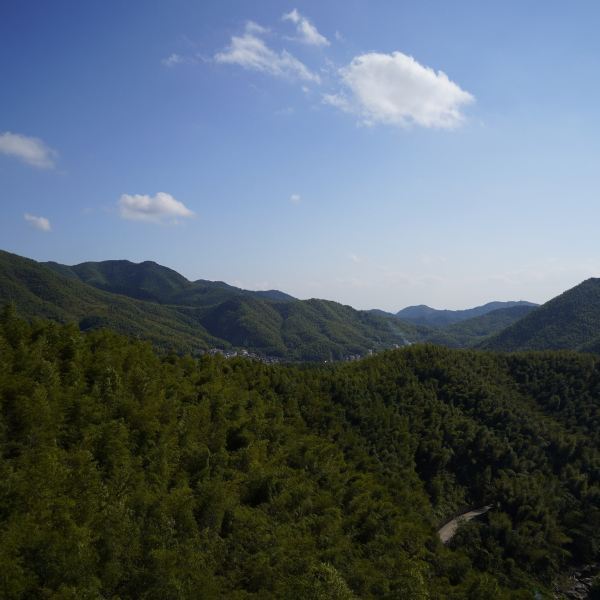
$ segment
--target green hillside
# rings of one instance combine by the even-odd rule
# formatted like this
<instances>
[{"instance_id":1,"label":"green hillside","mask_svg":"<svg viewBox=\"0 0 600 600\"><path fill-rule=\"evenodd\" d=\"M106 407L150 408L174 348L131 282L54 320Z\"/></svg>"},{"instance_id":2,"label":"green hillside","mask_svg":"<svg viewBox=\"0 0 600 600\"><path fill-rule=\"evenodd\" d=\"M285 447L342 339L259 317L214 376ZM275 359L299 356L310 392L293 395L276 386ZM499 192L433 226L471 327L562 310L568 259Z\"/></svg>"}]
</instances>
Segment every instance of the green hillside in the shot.
<instances>
[{"instance_id":1,"label":"green hillside","mask_svg":"<svg viewBox=\"0 0 600 600\"><path fill-rule=\"evenodd\" d=\"M7 309L0 317L0 593L4 599L49 598L304 600L464 600L550 600L572 564L593 564L600 560L600 358L583 354L551 353L506 355L418 345L354 363L315 367L268 366L256 361L205 356L199 359L155 354L150 346L103 330L81 335L74 326L20 321ZM461 527L449 546L443 546L435 533L440 524L465 506L492 505L488 514Z\"/></svg>"},{"instance_id":2,"label":"green hillside","mask_svg":"<svg viewBox=\"0 0 600 600\"><path fill-rule=\"evenodd\" d=\"M105 327L130 335L148 339L161 348L177 348L183 351L196 352L225 342L212 337L202 326L197 315L189 309L166 307L150 302L144 302L105 292L84 284L68 274L62 275L35 261L0 251L0 304L13 301L20 315L30 318L38 317L49 318L62 322L74 322L83 330Z\"/></svg>"},{"instance_id":3,"label":"green hillside","mask_svg":"<svg viewBox=\"0 0 600 600\"><path fill-rule=\"evenodd\" d=\"M458 322L443 328L425 338L427 342L455 348L464 348L477 346L487 338L503 330L524 317L535 309L535 305L521 304L505 308L497 309L488 313Z\"/></svg>"},{"instance_id":4,"label":"green hillside","mask_svg":"<svg viewBox=\"0 0 600 600\"><path fill-rule=\"evenodd\" d=\"M474 308L461 310L434 309L425 305L412 306L404 308L396 313L397 317L406 322L428 327L441 328L445 328L456 323L485 315L493 311L509 308L523 306L528 306L533 307L538 305L524 301L514 301L502 302L494 301Z\"/></svg>"},{"instance_id":5,"label":"green hillside","mask_svg":"<svg viewBox=\"0 0 600 600\"><path fill-rule=\"evenodd\" d=\"M600 278L591 278L546 303L522 319L490 339L483 344L485 348L507 351L524 350L541 350L564 349L596 351L600 348Z\"/></svg>"},{"instance_id":6,"label":"green hillside","mask_svg":"<svg viewBox=\"0 0 600 600\"><path fill-rule=\"evenodd\" d=\"M257 292L240 289L222 282L214 282L202 280L191 282L175 271L151 261L135 263L125 260L113 260L98 262L87 262L72 266L68 266L53 262L43 263L58 273L75 277L81 281L100 289L138 299L152 301L164 304L172 304L198 307L212 305L225 301L234 296L254 297L276 301L293 301L293 297L277 290L270 290Z\"/></svg>"},{"instance_id":7,"label":"green hillside","mask_svg":"<svg viewBox=\"0 0 600 600\"><path fill-rule=\"evenodd\" d=\"M125 261L108 261L104 263L85 263L72 267L51 263L43 264L0 251L0 302L14 302L20 314L28 318L45 317L65 322L74 321L83 330L108 327L120 332L149 339L160 347L182 352L199 352L212 348L236 348L289 360L333 360L421 340L424 332L409 324L404 324L393 317L378 316L333 302L317 300L299 301L278 291L250 292L219 282L190 282L174 271L151 262L136 264Z\"/></svg>"}]
</instances>

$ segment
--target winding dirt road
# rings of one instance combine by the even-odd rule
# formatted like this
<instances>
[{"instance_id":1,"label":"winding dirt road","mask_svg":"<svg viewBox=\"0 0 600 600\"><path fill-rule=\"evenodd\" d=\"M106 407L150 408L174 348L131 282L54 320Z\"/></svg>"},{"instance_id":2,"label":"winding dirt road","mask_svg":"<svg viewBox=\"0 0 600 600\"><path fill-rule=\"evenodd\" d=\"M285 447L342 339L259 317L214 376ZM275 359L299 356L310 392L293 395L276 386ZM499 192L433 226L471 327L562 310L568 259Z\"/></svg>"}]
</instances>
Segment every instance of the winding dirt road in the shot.
<instances>
[{"instance_id":1,"label":"winding dirt road","mask_svg":"<svg viewBox=\"0 0 600 600\"><path fill-rule=\"evenodd\" d=\"M448 542L452 539L461 523L467 522L488 512L492 507L492 505L486 505L486 506L468 511L459 515L447 523L438 530L438 534L442 543L446 544Z\"/></svg>"}]
</instances>

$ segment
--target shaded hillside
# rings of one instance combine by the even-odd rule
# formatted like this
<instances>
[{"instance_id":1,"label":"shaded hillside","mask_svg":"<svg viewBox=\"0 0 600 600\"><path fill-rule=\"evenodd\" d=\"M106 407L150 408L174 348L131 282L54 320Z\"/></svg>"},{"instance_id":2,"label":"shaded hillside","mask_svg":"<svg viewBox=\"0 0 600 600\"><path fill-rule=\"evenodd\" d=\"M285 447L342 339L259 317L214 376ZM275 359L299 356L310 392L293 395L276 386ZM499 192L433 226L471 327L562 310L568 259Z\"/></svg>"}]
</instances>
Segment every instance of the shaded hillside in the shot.
<instances>
[{"instance_id":1,"label":"shaded hillside","mask_svg":"<svg viewBox=\"0 0 600 600\"><path fill-rule=\"evenodd\" d=\"M317 300L299 301L279 292L249 292L218 282L190 282L174 271L149 262L138 265L124 261L109 261L105 263L84 263L75 267L67 267L55 263L43 264L0 251L0 302L13 301L22 315L28 317L46 317L65 322L74 320L83 330L109 327L121 332L146 338L161 347L183 352L198 352L213 347L227 349L234 347L291 360L331 360L405 344L422 338L422 331L409 324L403 324L393 317L378 316L333 302Z\"/></svg>"},{"instance_id":2,"label":"shaded hillside","mask_svg":"<svg viewBox=\"0 0 600 600\"><path fill-rule=\"evenodd\" d=\"M413 306L403 309L396 313L396 316L404 321L419 325L433 327L442 328L465 320L484 315L490 312L505 308L509 308L517 306L538 306L532 303L524 301L518 301L500 302L494 301L478 307L462 310L440 310L431 308L425 305Z\"/></svg>"},{"instance_id":3,"label":"shaded hillside","mask_svg":"<svg viewBox=\"0 0 600 600\"><path fill-rule=\"evenodd\" d=\"M483 343L484 348L506 351L567 349L591 351L600 348L600 278L591 278L551 300L505 330Z\"/></svg>"},{"instance_id":4,"label":"shaded hillside","mask_svg":"<svg viewBox=\"0 0 600 600\"><path fill-rule=\"evenodd\" d=\"M452 324L426 337L426 342L457 348L475 347L487 338L498 333L524 317L537 308L533 305L520 304L512 307L498 309L485 314Z\"/></svg>"}]
</instances>

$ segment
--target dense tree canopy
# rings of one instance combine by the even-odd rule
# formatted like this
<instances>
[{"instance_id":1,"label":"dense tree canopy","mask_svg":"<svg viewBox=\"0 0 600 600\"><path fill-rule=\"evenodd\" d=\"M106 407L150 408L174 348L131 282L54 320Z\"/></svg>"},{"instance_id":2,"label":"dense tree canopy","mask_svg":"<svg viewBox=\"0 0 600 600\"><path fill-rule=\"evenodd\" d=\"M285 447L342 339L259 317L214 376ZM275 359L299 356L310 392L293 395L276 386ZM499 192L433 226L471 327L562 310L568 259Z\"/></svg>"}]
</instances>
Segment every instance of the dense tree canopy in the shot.
<instances>
[{"instance_id":1,"label":"dense tree canopy","mask_svg":"<svg viewBox=\"0 0 600 600\"><path fill-rule=\"evenodd\" d=\"M420 346L385 353L357 363L317 367L269 366L253 360L157 355L150 345L103 330L82 335L75 326L21 321L7 308L0 319L0 590L2 598L299 598L417 598L445 599L532 598L548 594L554 579L571 563L598 560L600 545L600 360L593 356L562 353L503 355ZM439 543L435 528L463 506L492 503L488 515L461 528L448 548Z\"/></svg>"},{"instance_id":2,"label":"dense tree canopy","mask_svg":"<svg viewBox=\"0 0 600 600\"><path fill-rule=\"evenodd\" d=\"M594 352L600 351L600 278L591 278L557 296L512 325L503 330L484 342L485 347L495 350L515 351L522 350L556 350L567 349Z\"/></svg>"}]
</instances>

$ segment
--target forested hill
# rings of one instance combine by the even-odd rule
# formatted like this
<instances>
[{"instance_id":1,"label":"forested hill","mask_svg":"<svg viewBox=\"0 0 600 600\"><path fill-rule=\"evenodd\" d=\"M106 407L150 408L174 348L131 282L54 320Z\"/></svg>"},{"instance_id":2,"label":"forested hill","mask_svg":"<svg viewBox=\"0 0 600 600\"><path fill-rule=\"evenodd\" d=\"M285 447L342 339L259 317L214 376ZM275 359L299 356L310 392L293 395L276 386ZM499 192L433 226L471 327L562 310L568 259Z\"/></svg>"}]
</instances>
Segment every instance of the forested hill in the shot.
<instances>
[{"instance_id":1,"label":"forested hill","mask_svg":"<svg viewBox=\"0 0 600 600\"><path fill-rule=\"evenodd\" d=\"M111 260L98 262L87 262L72 266L68 266L53 262L42 263L60 274L76 278L85 283L106 291L123 295L142 300L147 300L165 304L171 304L197 307L216 304L235 297L254 297L277 301L292 301L297 299L278 290L254 291L244 290L224 283L201 280L191 282L175 271L151 261L135 263L125 260Z\"/></svg>"},{"instance_id":2,"label":"forested hill","mask_svg":"<svg viewBox=\"0 0 600 600\"><path fill-rule=\"evenodd\" d=\"M74 321L83 331L105 327L151 340L158 348L197 353L213 348L228 350L242 348L262 355L289 360L333 360L413 342L422 338L423 332L413 325L403 323L394 317L377 315L325 300L297 300L278 291L250 292L219 282L190 282L174 271L150 262L135 264L124 261L110 261L102 263L85 263L72 267L55 264L45 264L0 251L0 303L14 302L22 316L51 318L64 322Z\"/></svg>"},{"instance_id":3,"label":"forested hill","mask_svg":"<svg viewBox=\"0 0 600 600\"><path fill-rule=\"evenodd\" d=\"M551 300L532 312L524 318L485 342L484 347L491 349L509 351L566 349L592 351L600 351L600 278L591 278Z\"/></svg>"},{"instance_id":4,"label":"forested hill","mask_svg":"<svg viewBox=\"0 0 600 600\"><path fill-rule=\"evenodd\" d=\"M517 322L536 309L536 305L521 304L505 308L497 309L478 316L463 320L431 332L426 336L425 341L450 347L458 348L475 347L485 342L489 337L502 331L514 323Z\"/></svg>"},{"instance_id":5,"label":"forested hill","mask_svg":"<svg viewBox=\"0 0 600 600\"><path fill-rule=\"evenodd\" d=\"M229 351L244 350L265 357L290 361L326 361L363 356L367 353L415 343L428 342L453 347L479 347L503 351L565 349L600 352L600 279L590 279L540 307L528 302L495 302L463 311L439 311L425 307L411 307L401 312L411 323L383 311L361 311L335 302L315 299L299 300L278 290L254 291L244 290L222 282L190 281L175 271L150 261L137 264L125 260L83 263L73 266L38 262L0 251L0 304L12 301L25 318L42 317L77 323L80 329L87 331L105 327L152 341L160 349L198 354L213 348ZM439 323L436 327L419 325L418 323Z\"/></svg>"},{"instance_id":6,"label":"forested hill","mask_svg":"<svg viewBox=\"0 0 600 600\"><path fill-rule=\"evenodd\" d=\"M473 308L461 310L434 309L425 305L412 306L404 308L396 313L397 317L407 322L427 327L444 328L463 321L483 316L494 311L518 307L536 307L537 305L533 303L525 301L511 301L505 302L493 301Z\"/></svg>"},{"instance_id":7,"label":"forested hill","mask_svg":"<svg viewBox=\"0 0 600 600\"><path fill-rule=\"evenodd\" d=\"M0 594L2 598L239 599L390 599L470 600L552 598L553 581L571 562L590 563L600 559L600 359L591 355L562 353L498 354L420 346L389 352L355 363L309 368L270 366L243 358L157 356L150 346L103 330L83 335L73 326L21 321L7 308L0 318ZM461 528L448 548L437 539L436 526L459 510L473 504L494 506L487 514Z\"/></svg>"}]
</instances>

